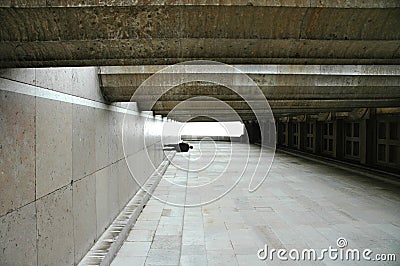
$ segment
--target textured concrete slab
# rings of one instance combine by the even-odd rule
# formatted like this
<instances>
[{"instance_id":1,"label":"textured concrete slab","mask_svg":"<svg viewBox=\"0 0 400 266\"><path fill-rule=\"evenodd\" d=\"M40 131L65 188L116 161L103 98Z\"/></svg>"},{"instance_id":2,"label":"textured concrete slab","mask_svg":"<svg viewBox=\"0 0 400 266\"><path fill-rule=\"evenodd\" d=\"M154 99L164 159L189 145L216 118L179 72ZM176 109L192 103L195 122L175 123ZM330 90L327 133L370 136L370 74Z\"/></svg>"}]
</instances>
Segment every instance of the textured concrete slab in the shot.
<instances>
[{"instance_id":1,"label":"textured concrete slab","mask_svg":"<svg viewBox=\"0 0 400 266\"><path fill-rule=\"evenodd\" d=\"M138 191L139 187L135 182L130 173L127 165L125 160L121 160L115 163L117 168L119 168L119 175L113 175L112 177L119 180L114 180L118 182L118 184L119 208L122 209L133 195Z\"/></svg>"},{"instance_id":2,"label":"textured concrete slab","mask_svg":"<svg viewBox=\"0 0 400 266\"><path fill-rule=\"evenodd\" d=\"M74 240L72 200L72 186L69 185L54 192L38 200L36 204L37 210L38 257L38 261L39 265L56 265L54 264L70 265L74 265Z\"/></svg>"},{"instance_id":3,"label":"textured concrete slab","mask_svg":"<svg viewBox=\"0 0 400 266\"><path fill-rule=\"evenodd\" d=\"M72 108L73 115L72 116L73 130L72 148L73 168L73 181L78 180L88 175L93 173L96 169L96 160L92 160L95 158L95 149L96 145L95 140L96 124L94 119L95 115L95 109L91 107L78 105L74 104Z\"/></svg>"},{"instance_id":4,"label":"textured concrete slab","mask_svg":"<svg viewBox=\"0 0 400 266\"><path fill-rule=\"evenodd\" d=\"M35 68L35 85L44 88L61 92L74 95L74 86L78 86L78 81L76 78L72 78L73 76L73 68Z\"/></svg>"},{"instance_id":5,"label":"textured concrete slab","mask_svg":"<svg viewBox=\"0 0 400 266\"><path fill-rule=\"evenodd\" d=\"M111 215L111 217L116 217L116 216L121 210L121 208L119 202L119 185L118 178L120 174L119 168L117 163L115 163L108 166L110 172L109 189L109 195L108 193L109 199L109 207Z\"/></svg>"},{"instance_id":6,"label":"textured concrete slab","mask_svg":"<svg viewBox=\"0 0 400 266\"><path fill-rule=\"evenodd\" d=\"M7 215L0 217L0 265L37 265L36 254L37 254L36 231L36 212L35 203L31 203Z\"/></svg>"},{"instance_id":7,"label":"textured concrete slab","mask_svg":"<svg viewBox=\"0 0 400 266\"><path fill-rule=\"evenodd\" d=\"M240 0L228 0L224 1L210 0L187 1L183 2L178 0L162 0L149 2L145 0L140 0L133 3L128 0L123 0L116 2L113 0L105 0L97 2L89 1L83 2L79 0L68 0L68 6L75 7L107 6L113 6L115 5L128 7L131 6L140 6L144 5L157 6L163 6L167 5L178 6L247 6L281 7L283 6L290 7L325 7L348 8L371 8L398 7L399 5L396 1L390 0L378 2L370 0L366 0L361 2L357 0L338 1L316 0L276 0L272 1L258 0L253 0L250 2L244 2ZM12 1L10 0L4 0L0 6L9 7L62 7L66 4L63 1L49 2L42 0L31 1L27 0Z\"/></svg>"},{"instance_id":8,"label":"textured concrete slab","mask_svg":"<svg viewBox=\"0 0 400 266\"><path fill-rule=\"evenodd\" d=\"M36 198L39 198L57 189L70 183L72 179L72 104L46 99L38 98L36 101L36 186Z\"/></svg>"},{"instance_id":9,"label":"textured concrete slab","mask_svg":"<svg viewBox=\"0 0 400 266\"><path fill-rule=\"evenodd\" d=\"M35 99L32 97L4 91L0 90L0 164L0 216L4 215L9 212L29 203L35 200L35 183Z\"/></svg>"},{"instance_id":10,"label":"textured concrete slab","mask_svg":"<svg viewBox=\"0 0 400 266\"><path fill-rule=\"evenodd\" d=\"M140 241L147 242L153 242L154 232L155 231L151 230L133 229L128 236L127 241L138 242L142 242Z\"/></svg>"},{"instance_id":11,"label":"textured concrete slab","mask_svg":"<svg viewBox=\"0 0 400 266\"><path fill-rule=\"evenodd\" d=\"M133 266L140 266L144 265L146 258L146 256L137 256L133 257L120 257L116 258L112 261L111 266L124 266L128 265Z\"/></svg>"},{"instance_id":12,"label":"textured concrete slab","mask_svg":"<svg viewBox=\"0 0 400 266\"><path fill-rule=\"evenodd\" d=\"M96 214L97 222L96 220L97 230L97 236L101 235L111 222L113 204L110 200L113 198L112 191L112 181L110 173L110 167L107 167L100 170L95 173L96 179L95 183L96 189Z\"/></svg>"},{"instance_id":13,"label":"textured concrete slab","mask_svg":"<svg viewBox=\"0 0 400 266\"><path fill-rule=\"evenodd\" d=\"M123 114L119 113L111 113L109 119L109 159L111 163L113 163L123 158L122 139L122 131L121 127L123 120Z\"/></svg>"},{"instance_id":14,"label":"textured concrete slab","mask_svg":"<svg viewBox=\"0 0 400 266\"><path fill-rule=\"evenodd\" d=\"M6 69L0 69L0 77L1 77L12 80L16 80L29 84L34 85L36 81L35 78L35 73L36 69L34 68L23 68L25 69L17 68L10 68Z\"/></svg>"},{"instance_id":15,"label":"textured concrete slab","mask_svg":"<svg viewBox=\"0 0 400 266\"><path fill-rule=\"evenodd\" d=\"M107 166L111 163L109 157L109 143L110 139L109 126L109 116L110 112L106 110L97 109L95 112L95 118L96 122L95 127L96 127L95 134L95 151L96 165L96 169L101 169Z\"/></svg>"},{"instance_id":16,"label":"textured concrete slab","mask_svg":"<svg viewBox=\"0 0 400 266\"><path fill-rule=\"evenodd\" d=\"M123 257L138 257L147 256L148 253L150 249L151 243L152 242L125 242L121 248L119 252Z\"/></svg>"},{"instance_id":17,"label":"textured concrete slab","mask_svg":"<svg viewBox=\"0 0 400 266\"><path fill-rule=\"evenodd\" d=\"M152 243L151 248L154 249L159 249L170 250L168 249L175 250L179 250L181 245L181 236L177 235L156 235L153 240Z\"/></svg>"},{"instance_id":18,"label":"textured concrete slab","mask_svg":"<svg viewBox=\"0 0 400 266\"><path fill-rule=\"evenodd\" d=\"M271 248L299 249L312 248L319 250L330 246L335 247L338 238L343 237L347 240L349 248L368 248L377 252L398 252L400 215L397 211L400 205L399 187L367 177L289 155L277 153L268 178L258 191L251 193L247 191L248 179L241 180L233 190L218 201L199 207L179 208L151 199L141 214L126 243L140 243L141 231L149 240L148 233L156 231L145 261L141 260L139 265L265 265L269 263L258 259L256 252L266 244ZM167 199L181 199L176 184L187 186L204 182L200 177L214 177L215 171L227 162L217 157L206 170L189 174L176 168L182 161L184 154L177 154L174 160L165 173L154 194ZM242 144L233 144L233 148L236 152L233 160L243 160L245 155ZM118 252L115 263L129 263L129 258L134 255ZM229 143L218 142L217 149L229 153ZM330 265L339 263L327 259L316 262L316 265ZM189 161L189 169L195 169L202 161ZM280 261L275 258L272 265L287 265L286 261ZM189 154L194 158L199 149L195 143L195 149ZM182 198L188 202L194 195L186 195ZM348 265L362 265L361 262L350 261ZM209 145L202 152L212 152ZM211 189L221 190L221 186L215 186ZM183 223L174 222L179 218L183 219ZM256 151L258 147L252 146L250 151ZM230 171L230 177L234 176L235 171ZM139 256L144 254L131 251ZM226 175L219 178L230 178Z\"/></svg>"},{"instance_id":19,"label":"textured concrete slab","mask_svg":"<svg viewBox=\"0 0 400 266\"><path fill-rule=\"evenodd\" d=\"M151 249L146 260L146 265L179 265L180 257L180 253L179 249Z\"/></svg>"},{"instance_id":20,"label":"textured concrete slab","mask_svg":"<svg viewBox=\"0 0 400 266\"><path fill-rule=\"evenodd\" d=\"M57 91L100 102L105 102L104 98L101 93L97 76L97 67L64 67L60 68L35 68L35 74L36 78L35 81L37 86L48 89Z\"/></svg>"},{"instance_id":21,"label":"textured concrete slab","mask_svg":"<svg viewBox=\"0 0 400 266\"><path fill-rule=\"evenodd\" d=\"M74 227L74 245L75 263L77 264L87 252L94 243L97 234L96 223L97 218L96 213L96 176L95 174L73 183L73 205Z\"/></svg>"},{"instance_id":22,"label":"textured concrete slab","mask_svg":"<svg viewBox=\"0 0 400 266\"><path fill-rule=\"evenodd\" d=\"M134 2L128 1L25 1L11 1L12 5L0 10L4 23L4 30L0 30L1 67L54 66L133 65L154 64L170 64L195 59L209 59L227 63L324 64L333 64L337 63L350 64L364 63L369 64L398 64L399 14L398 10L399 4L396 0L382 1L315 1L231 1L156 1L152 4L147 1ZM49 23L41 24L43 17Z\"/></svg>"},{"instance_id":23,"label":"textured concrete slab","mask_svg":"<svg viewBox=\"0 0 400 266\"><path fill-rule=\"evenodd\" d=\"M206 255L182 255L180 259L180 265L185 266L198 266L207 265L207 259Z\"/></svg>"}]
</instances>

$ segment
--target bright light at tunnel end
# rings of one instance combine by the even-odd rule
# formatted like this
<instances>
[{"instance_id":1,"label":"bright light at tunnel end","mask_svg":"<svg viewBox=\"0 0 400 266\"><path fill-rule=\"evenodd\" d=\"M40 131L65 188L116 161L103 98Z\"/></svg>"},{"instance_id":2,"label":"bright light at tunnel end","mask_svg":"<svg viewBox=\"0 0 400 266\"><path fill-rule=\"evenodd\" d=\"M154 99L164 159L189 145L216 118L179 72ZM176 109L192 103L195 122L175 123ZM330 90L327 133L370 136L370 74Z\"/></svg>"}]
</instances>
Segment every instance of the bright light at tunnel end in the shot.
<instances>
[{"instance_id":1,"label":"bright light at tunnel end","mask_svg":"<svg viewBox=\"0 0 400 266\"><path fill-rule=\"evenodd\" d=\"M197 136L212 136L233 137L240 137L244 132L243 128L244 124L238 121L236 122L189 122L184 124L181 131L180 135Z\"/></svg>"},{"instance_id":2,"label":"bright light at tunnel end","mask_svg":"<svg viewBox=\"0 0 400 266\"><path fill-rule=\"evenodd\" d=\"M138 151L131 130L131 122L126 113L122 125L122 142L124 154L130 172L135 181L144 191L151 194L144 185L147 179L138 165L137 161L128 159L131 154L138 153L141 165L151 165L155 172L160 162L154 155L156 146L172 143L179 143L182 135L217 136L222 134L233 136L239 133L233 132L230 124L225 122L228 116L230 121L235 121L243 131L242 143L239 148L231 143L230 148L230 157L221 157L217 149L218 145L214 145L214 150L210 151L209 139L200 141L193 153L197 153L200 167L194 169L189 167L191 153L188 157L180 154L171 162L173 166L187 173L187 179L185 184L176 184L176 190L183 192L187 195L199 195L199 197L187 197L183 200L169 198L158 195L151 195L155 198L170 205L191 207L204 205L217 200L226 195L238 185L248 184L248 192L254 192L263 184L269 172L275 153L275 122L272 111L268 102L260 88L249 76L233 66L213 61L195 60L168 66L149 77L137 88L131 99L130 104L140 103L142 110L151 110L161 96L171 89L186 83L195 82L204 82L227 88L240 97L250 108L254 114L255 122L259 125L261 134L260 148L250 145L247 131L243 129L243 122L240 116L231 106L215 97L205 96L196 96L180 102L171 111L166 117L181 121L179 122L164 121L161 126L155 122L153 118L147 117L141 133L144 149ZM200 185L190 186L190 177L195 173L200 177L207 178L201 174L209 167L213 167L213 173L219 171L215 177ZM210 131L209 124L205 123L201 124L188 122L197 117L207 117L211 120L219 122L213 124L215 132ZM149 99L148 94L149 89L158 93L149 100L143 101L141 99ZM214 167L213 162L226 163L224 167ZM235 152L240 152L240 160L236 159L239 154ZM205 100L208 104L202 104ZM189 116L187 110L190 110Z\"/></svg>"}]
</instances>

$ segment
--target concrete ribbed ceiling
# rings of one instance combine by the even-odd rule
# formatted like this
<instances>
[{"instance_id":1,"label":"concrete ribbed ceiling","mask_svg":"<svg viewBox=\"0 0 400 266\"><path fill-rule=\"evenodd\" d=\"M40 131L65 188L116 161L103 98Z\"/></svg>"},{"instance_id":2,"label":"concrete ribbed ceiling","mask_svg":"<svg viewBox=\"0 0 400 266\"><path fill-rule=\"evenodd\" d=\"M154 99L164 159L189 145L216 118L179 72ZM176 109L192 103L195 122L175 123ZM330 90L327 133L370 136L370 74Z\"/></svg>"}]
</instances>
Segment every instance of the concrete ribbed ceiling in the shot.
<instances>
[{"instance_id":1,"label":"concrete ribbed ceiling","mask_svg":"<svg viewBox=\"0 0 400 266\"><path fill-rule=\"evenodd\" d=\"M238 65L258 84L262 92L267 98L275 116L282 116L328 112L349 112L358 108L399 107L400 19L400 2L396 0L343 0L338 1L322 0L247 0L199 0L195 1L167 0L154 1L108 0L97 1L85 0L51 1L5 0L0 3L0 67L97 66L114 66L101 68L100 75L104 95L110 101L129 101L131 95L143 80L165 65L192 60L209 60ZM152 109L156 114L166 115L179 103L192 97L203 95L220 99L231 107L245 120L254 120L254 110L250 110L247 102L227 88L213 84L194 82L178 86L162 96ZM179 110L179 119L189 119L199 106L207 106L224 118L224 113L214 103L193 101L187 110ZM156 89L152 89L147 96L138 100L139 106L151 100ZM232 119L228 114L226 120Z\"/></svg>"},{"instance_id":2,"label":"concrete ribbed ceiling","mask_svg":"<svg viewBox=\"0 0 400 266\"><path fill-rule=\"evenodd\" d=\"M122 0L84 1L80 0L54 1L2 0L0 14L2 25L0 29L0 67L73 66L136 65L168 64L197 59L207 59L232 64L400 64L400 2L395 0L378 1L374 0L351 0L341 1L319 0L273 1L257 0L241 1L237 0L185 1L134 1Z\"/></svg>"},{"instance_id":3,"label":"concrete ribbed ceiling","mask_svg":"<svg viewBox=\"0 0 400 266\"><path fill-rule=\"evenodd\" d=\"M323 112L350 112L358 108L400 107L400 67L391 65L382 66L362 65L353 66L346 65L235 65L236 68L244 72L255 81L268 101L275 116L280 116L310 114L317 114ZM212 97L223 101L235 110L243 120L255 120L254 111L250 109L248 104L253 101L255 107L264 108L265 104L256 97L252 99L253 90L255 95L255 88L242 86L239 81L237 85L242 91L246 92L247 99L227 88L220 85L207 82L200 81L183 84L175 87L160 97L161 87L153 86L143 95L135 99L141 107L152 101L157 101L152 108L155 113L165 116L170 114L172 119L185 120L190 118L201 110L205 110L204 115L218 115L223 118L226 114L226 120L231 120L232 116L229 111L212 101L192 101L183 108L171 114L170 112L181 102L195 97L204 96ZM139 86L148 78L166 66L119 66L117 67L101 67L99 73L103 94L109 101L129 101ZM206 75L215 75L220 77L226 75L228 79L231 74L210 72ZM164 73L164 80L174 79L174 73ZM203 74L193 73L193 75L201 79Z\"/></svg>"}]
</instances>

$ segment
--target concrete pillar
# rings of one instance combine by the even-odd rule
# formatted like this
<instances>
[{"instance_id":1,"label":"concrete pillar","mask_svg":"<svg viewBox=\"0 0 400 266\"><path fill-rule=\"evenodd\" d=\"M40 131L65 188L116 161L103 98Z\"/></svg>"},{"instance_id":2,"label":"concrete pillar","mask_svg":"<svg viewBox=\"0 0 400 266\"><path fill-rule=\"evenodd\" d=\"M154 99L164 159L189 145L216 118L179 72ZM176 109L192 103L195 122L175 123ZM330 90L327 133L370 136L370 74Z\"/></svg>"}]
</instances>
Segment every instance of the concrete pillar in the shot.
<instances>
[{"instance_id":1,"label":"concrete pillar","mask_svg":"<svg viewBox=\"0 0 400 266\"><path fill-rule=\"evenodd\" d=\"M275 132L276 128L274 124L274 121L267 120L263 120L259 126L260 131L261 129L262 134L260 134L260 144L262 141L262 144L267 146L272 147L277 144L277 133Z\"/></svg>"},{"instance_id":2,"label":"concrete pillar","mask_svg":"<svg viewBox=\"0 0 400 266\"><path fill-rule=\"evenodd\" d=\"M285 132L284 139L285 146L289 146L289 127L290 123L289 122L285 122L285 126L284 131Z\"/></svg>"},{"instance_id":3,"label":"concrete pillar","mask_svg":"<svg viewBox=\"0 0 400 266\"><path fill-rule=\"evenodd\" d=\"M360 145L360 163L365 164L366 164L367 154L367 147L366 149L367 143L367 124L366 119L364 119L360 121Z\"/></svg>"},{"instance_id":4,"label":"concrete pillar","mask_svg":"<svg viewBox=\"0 0 400 266\"><path fill-rule=\"evenodd\" d=\"M298 122L298 143L298 148L299 150L303 150L306 149L306 145L307 131L306 126L307 126L306 122Z\"/></svg>"},{"instance_id":5,"label":"concrete pillar","mask_svg":"<svg viewBox=\"0 0 400 266\"><path fill-rule=\"evenodd\" d=\"M343 159L344 158L345 146L344 140L345 136L345 129L344 120L340 119L339 119L337 120L336 121L336 128L335 147L334 151L335 150L334 154L336 158L341 159Z\"/></svg>"},{"instance_id":6,"label":"concrete pillar","mask_svg":"<svg viewBox=\"0 0 400 266\"><path fill-rule=\"evenodd\" d=\"M287 124L287 146L293 148L293 123L294 122L290 121Z\"/></svg>"},{"instance_id":7,"label":"concrete pillar","mask_svg":"<svg viewBox=\"0 0 400 266\"><path fill-rule=\"evenodd\" d=\"M335 121L337 120L333 121L333 145L332 149L333 153L333 157L335 157L336 159L337 153L337 121Z\"/></svg>"},{"instance_id":8,"label":"concrete pillar","mask_svg":"<svg viewBox=\"0 0 400 266\"><path fill-rule=\"evenodd\" d=\"M277 140L279 145L286 145L287 141L287 123L285 122L277 122Z\"/></svg>"},{"instance_id":9,"label":"concrete pillar","mask_svg":"<svg viewBox=\"0 0 400 266\"><path fill-rule=\"evenodd\" d=\"M322 149L323 137L322 132L323 128L322 127L322 123L318 121L316 121L315 124L315 153L322 153Z\"/></svg>"},{"instance_id":10,"label":"concrete pillar","mask_svg":"<svg viewBox=\"0 0 400 266\"><path fill-rule=\"evenodd\" d=\"M370 114L370 118L366 121L366 141L369 145L366 145L366 156L365 160L367 165L372 165L376 163L376 158L377 136L376 131L377 125L376 116L375 114L371 112Z\"/></svg>"}]
</instances>

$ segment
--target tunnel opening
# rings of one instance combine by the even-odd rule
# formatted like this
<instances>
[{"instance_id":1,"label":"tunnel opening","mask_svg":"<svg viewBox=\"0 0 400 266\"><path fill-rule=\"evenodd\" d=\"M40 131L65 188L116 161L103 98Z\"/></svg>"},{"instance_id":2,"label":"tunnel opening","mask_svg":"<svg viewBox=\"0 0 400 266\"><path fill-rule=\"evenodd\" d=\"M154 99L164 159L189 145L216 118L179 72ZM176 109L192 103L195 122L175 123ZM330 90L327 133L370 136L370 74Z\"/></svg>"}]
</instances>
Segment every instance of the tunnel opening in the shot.
<instances>
[{"instance_id":1,"label":"tunnel opening","mask_svg":"<svg viewBox=\"0 0 400 266\"><path fill-rule=\"evenodd\" d=\"M243 136L244 130L244 125L241 121L225 122L219 122L216 121L212 122L190 122L183 124L180 134L183 141L196 140L200 140L206 138L218 141L232 141L236 139L239 140Z\"/></svg>"}]
</instances>

